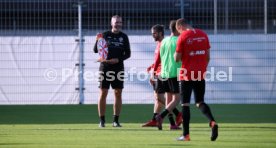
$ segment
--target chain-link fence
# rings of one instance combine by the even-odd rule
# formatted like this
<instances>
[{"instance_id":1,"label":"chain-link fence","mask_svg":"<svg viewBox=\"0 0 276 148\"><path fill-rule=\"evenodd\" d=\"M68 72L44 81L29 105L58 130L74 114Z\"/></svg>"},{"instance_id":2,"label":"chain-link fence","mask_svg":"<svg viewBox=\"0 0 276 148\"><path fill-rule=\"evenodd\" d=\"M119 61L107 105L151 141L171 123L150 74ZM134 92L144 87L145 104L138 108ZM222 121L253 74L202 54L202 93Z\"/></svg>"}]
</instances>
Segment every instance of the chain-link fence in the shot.
<instances>
[{"instance_id":1,"label":"chain-link fence","mask_svg":"<svg viewBox=\"0 0 276 148\"><path fill-rule=\"evenodd\" d=\"M93 61L98 57L92 51L95 41L95 34L110 29L110 20L112 15L117 14L123 17L123 31L129 35L132 53L132 57L125 62L126 69L128 76L133 75L132 80L126 80L123 98L125 103L153 103L153 90L148 83L147 74L142 75L148 65L152 64L155 45L150 33L150 28L155 24L162 24L166 26L166 37L168 34L168 25L170 20L185 17L195 27L201 28L209 34L211 43L211 62L209 66L209 71L215 74L226 72L226 81L208 81L206 91L206 99L211 103L276 103L275 79L276 67L276 1L272 0L139 0L135 1L127 0L95 0L91 1L85 0L80 1L76 0L0 0L0 93L0 104L56 104L97 103L98 93L96 73L99 65ZM114 96L110 94L108 98L108 103L112 102ZM80 75L84 81L80 83Z\"/></svg>"},{"instance_id":2,"label":"chain-link fence","mask_svg":"<svg viewBox=\"0 0 276 148\"><path fill-rule=\"evenodd\" d=\"M170 20L184 17L190 21L195 26L203 29L211 33L244 33L248 34L257 33L276 33L276 27L275 11L276 3L274 0L140 0L136 1L126 0L97 0L89 1L83 0L82 17L83 29L87 31L107 30L110 26L110 17L116 13L124 17L124 30L127 32L141 33L141 30L146 31L154 24L158 23L167 25ZM27 34L34 31L40 31L44 32L55 31L73 31L78 29L78 21L77 0L0 0L0 23L1 35L8 33L15 34L19 31L27 30Z\"/></svg>"}]
</instances>

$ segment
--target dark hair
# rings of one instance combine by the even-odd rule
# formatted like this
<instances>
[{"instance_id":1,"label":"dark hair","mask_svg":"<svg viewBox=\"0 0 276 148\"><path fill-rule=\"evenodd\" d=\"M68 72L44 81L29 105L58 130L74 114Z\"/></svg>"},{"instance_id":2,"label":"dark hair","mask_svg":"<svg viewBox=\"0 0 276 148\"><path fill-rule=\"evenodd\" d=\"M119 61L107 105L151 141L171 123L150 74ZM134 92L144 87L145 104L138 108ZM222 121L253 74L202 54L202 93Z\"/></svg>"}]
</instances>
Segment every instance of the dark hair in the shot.
<instances>
[{"instance_id":1,"label":"dark hair","mask_svg":"<svg viewBox=\"0 0 276 148\"><path fill-rule=\"evenodd\" d=\"M161 32L163 36L164 34L164 26L159 24L154 25L151 29L157 31L157 32Z\"/></svg>"},{"instance_id":2,"label":"dark hair","mask_svg":"<svg viewBox=\"0 0 276 148\"><path fill-rule=\"evenodd\" d=\"M177 32L176 27L176 20L171 20L170 23L169 28L171 32Z\"/></svg>"}]
</instances>

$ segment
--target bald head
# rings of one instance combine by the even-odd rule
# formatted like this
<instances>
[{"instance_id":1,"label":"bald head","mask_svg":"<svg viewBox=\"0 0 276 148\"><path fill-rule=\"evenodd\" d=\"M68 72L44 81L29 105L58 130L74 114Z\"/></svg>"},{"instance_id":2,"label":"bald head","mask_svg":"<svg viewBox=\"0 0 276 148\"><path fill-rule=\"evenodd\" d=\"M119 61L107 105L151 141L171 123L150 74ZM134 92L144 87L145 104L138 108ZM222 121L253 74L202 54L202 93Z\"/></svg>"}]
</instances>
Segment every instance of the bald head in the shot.
<instances>
[{"instance_id":1,"label":"bald head","mask_svg":"<svg viewBox=\"0 0 276 148\"><path fill-rule=\"evenodd\" d=\"M113 33L117 33L121 31L122 25L122 17L121 17L118 15L114 15L113 17L112 15L111 21L112 31Z\"/></svg>"}]
</instances>

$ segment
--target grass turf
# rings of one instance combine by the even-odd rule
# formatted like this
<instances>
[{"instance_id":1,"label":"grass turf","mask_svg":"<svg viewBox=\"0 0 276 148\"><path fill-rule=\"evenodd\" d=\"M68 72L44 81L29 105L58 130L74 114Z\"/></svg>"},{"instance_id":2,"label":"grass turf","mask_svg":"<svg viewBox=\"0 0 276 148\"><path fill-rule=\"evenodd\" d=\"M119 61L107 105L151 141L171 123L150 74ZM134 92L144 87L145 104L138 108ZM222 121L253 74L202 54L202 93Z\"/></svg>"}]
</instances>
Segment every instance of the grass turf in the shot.
<instances>
[{"instance_id":1,"label":"grass turf","mask_svg":"<svg viewBox=\"0 0 276 148\"><path fill-rule=\"evenodd\" d=\"M0 147L90 147L94 148L98 147L117 148L144 148L148 147L157 148L163 147L166 148L181 147L185 146L192 147L218 148L225 147L263 147L276 147L276 105L211 105L211 108L220 126L219 139L215 142L210 142L210 130L207 121L195 107L191 108L192 117L191 122L191 142L179 142L174 139L181 134L181 131L169 131L168 123L164 123L164 131L159 131L155 128L140 128L141 124L151 117L152 105L124 105L121 120L123 128L111 128L112 112L112 106L107 106L107 127L102 129L98 127L98 121L96 105L55 105L51 106L31 105L27 106L0 106Z\"/></svg>"}]
</instances>

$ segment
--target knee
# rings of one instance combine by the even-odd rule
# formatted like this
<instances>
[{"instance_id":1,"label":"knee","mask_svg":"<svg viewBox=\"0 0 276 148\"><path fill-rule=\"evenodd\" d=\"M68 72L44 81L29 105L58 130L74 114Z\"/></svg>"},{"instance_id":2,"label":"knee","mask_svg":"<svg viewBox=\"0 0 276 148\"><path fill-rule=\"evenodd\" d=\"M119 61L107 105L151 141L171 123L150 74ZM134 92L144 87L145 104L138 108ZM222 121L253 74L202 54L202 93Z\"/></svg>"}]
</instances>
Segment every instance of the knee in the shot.
<instances>
[{"instance_id":1,"label":"knee","mask_svg":"<svg viewBox=\"0 0 276 148\"><path fill-rule=\"evenodd\" d=\"M103 88L100 92L100 98L105 98L107 96L108 92L108 90L104 89Z\"/></svg>"},{"instance_id":2,"label":"knee","mask_svg":"<svg viewBox=\"0 0 276 148\"><path fill-rule=\"evenodd\" d=\"M115 93L114 91L116 98L121 98L122 92L122 90L115 90Z\"/></svg>"},{"instance_id":3,"label":"knee","mask_svg":"<svg viewBox=\"0 0 276 148\"><path fill-rule=\"evenodd\" d=\"M155 100L156 101L159 103L161 103L165 101L161 99L163 98L156 97Z\"/></svg>"},{"instance_id":4,"label":"knee","mask_svg":"<svg viewBox=\"0 0 276 148\"><path fill-rule=\"evenodd\" d=\"M154 96L155 100L156 101L160 103L164 103L165 100L164 95L165 94L158 94L156 92Z\"/></svg>"}]
</instances>

